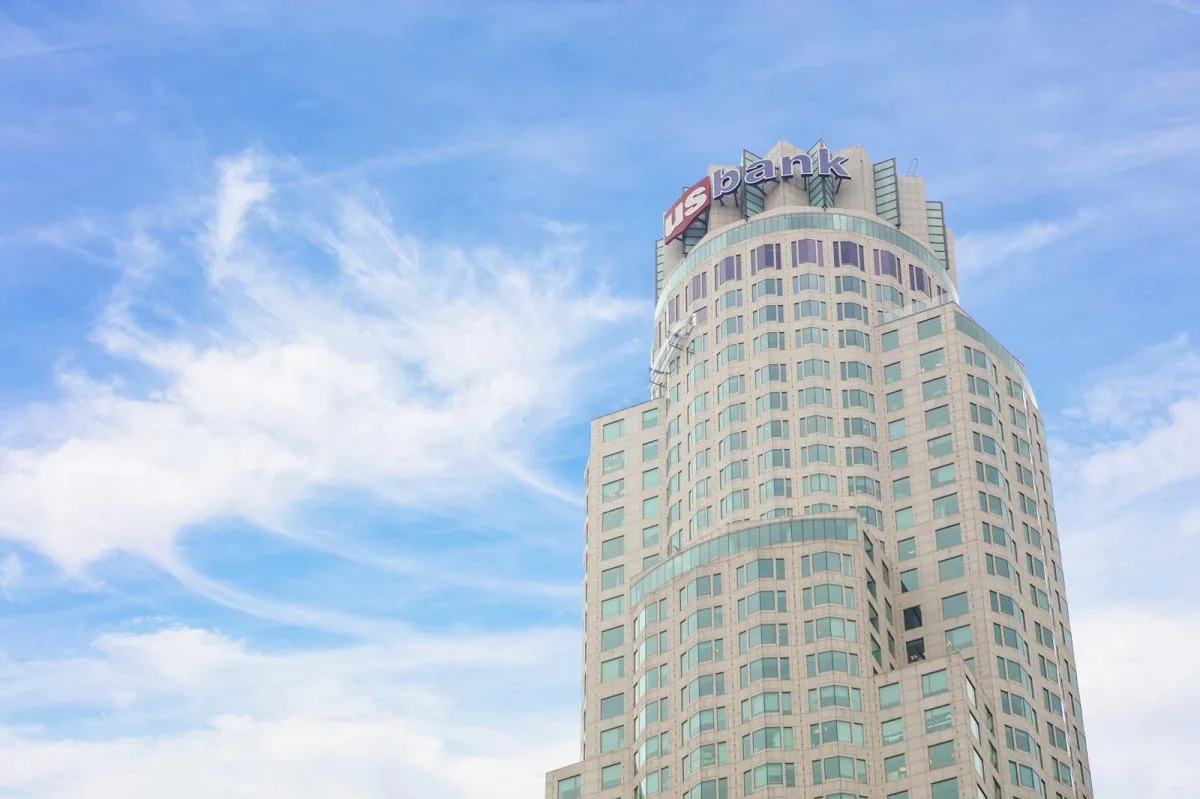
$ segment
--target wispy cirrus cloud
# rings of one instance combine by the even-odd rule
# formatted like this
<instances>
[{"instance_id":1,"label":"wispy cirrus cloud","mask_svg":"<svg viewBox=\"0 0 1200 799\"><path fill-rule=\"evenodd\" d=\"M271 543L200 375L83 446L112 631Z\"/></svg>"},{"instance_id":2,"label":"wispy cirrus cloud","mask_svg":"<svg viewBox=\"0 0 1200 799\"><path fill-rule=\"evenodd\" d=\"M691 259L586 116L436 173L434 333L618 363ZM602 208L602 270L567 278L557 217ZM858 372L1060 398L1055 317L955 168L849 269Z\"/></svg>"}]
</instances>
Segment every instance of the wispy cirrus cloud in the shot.
<instances>
[{"instance_id":1,"label":"wispy cirrus cloud","mask_svg":"<svg viewBox=\"0 0 1200 799\"><path fill-rule=\"evenodd\" d=\"M0 458L0 531L43 552L72 574L116 550L172 564L180 532L206 520L240 516L266 529L287 530L294 509L318 493L352 487L408 507L435 510L453 497L457 512L513 487L573 502L575 496L540 468L535 446L576 406L588 372L623 350L596 347L600 334L645 309L577 276L578 248L553 244L524 256L420 243L395 231L386 212L369 192L345 193L296 173L296 165L248 153L219 163L216 192L184 230L138 226L115 247L123 274L92 336L121 367L107 376L67 367L59 375L60 400L12 414Z\"/></svg>"},{"instance_id":2,"label":"wispy cirrus cloud","mask_svg":"<svg viewBox=\"0 0 1200 799\"><path fill-rule=\"evenodd\" d=\"M1016 227L993 231L967 232L955 241L955 250L960 274L969 280L987 271L1000 267L1010 268L1018 265L1023 258L1047 248L1095 224L1100 218L1095 212L1083 211L1068 219L1051 221L1035 220Z\"/></svg>"}]
</instances>

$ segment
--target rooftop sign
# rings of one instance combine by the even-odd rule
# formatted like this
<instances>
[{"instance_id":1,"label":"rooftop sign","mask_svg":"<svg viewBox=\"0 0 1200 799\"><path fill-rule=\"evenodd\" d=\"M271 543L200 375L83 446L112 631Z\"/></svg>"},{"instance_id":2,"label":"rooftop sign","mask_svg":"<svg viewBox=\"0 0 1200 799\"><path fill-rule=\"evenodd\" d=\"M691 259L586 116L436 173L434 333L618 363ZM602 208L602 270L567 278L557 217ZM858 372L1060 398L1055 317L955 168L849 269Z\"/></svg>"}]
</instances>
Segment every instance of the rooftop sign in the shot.
<instances>
[{"instance_id":1,"label":"rooftop sign","mask_svg":"<svg viewBox=\"0 0 1200 799\"><path fill-rule=\"evenodd\" d=\"M664 215L664 243L670 242L681 235L714 201L735 194L743 183L748 186L785 179L816 177L834 177L847 180L851 178L844 166L849 159L845 156L833 157L828 148L822 145L817 149L816 160L807 152L783 157L777 162L770 159L760 159L749 163L741 168L717 168L707 177L685 190L679 199Z\"/></svg>"}]
</instances>

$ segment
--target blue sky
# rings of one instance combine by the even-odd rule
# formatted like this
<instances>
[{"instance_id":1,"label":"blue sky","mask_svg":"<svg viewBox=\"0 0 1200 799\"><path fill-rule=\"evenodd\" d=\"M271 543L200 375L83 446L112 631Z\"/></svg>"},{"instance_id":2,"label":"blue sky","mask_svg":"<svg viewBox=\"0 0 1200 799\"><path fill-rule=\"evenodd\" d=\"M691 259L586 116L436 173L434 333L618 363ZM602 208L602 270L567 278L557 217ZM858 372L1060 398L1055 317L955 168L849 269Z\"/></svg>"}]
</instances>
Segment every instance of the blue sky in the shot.
<instances>
[{"instance_id":1,"label":"blue sky","mask_svg":"<svg viewBox=\"0 0 1200 799\"><path fill-rule=\"evenodd\" d=\"M871 157L916 164L956 233L963 305L1026 362L1049 426L1091 757L1100 795L1176 796L1190 786L1200 679L1193 549L1200 527L1200 331L1194 310L1200 135L1200 5L1192 0L1096 3L732 3L517 0L465 3L167 0L54 3L11 0L0 8L0 479L0 797L386 796L427 791L451 798L538 796L543 772L576 758L582 471L589 418L645 398L655 239L663 209L707 167L783 140L865 146Z\"/></svg>"}]
</instances>

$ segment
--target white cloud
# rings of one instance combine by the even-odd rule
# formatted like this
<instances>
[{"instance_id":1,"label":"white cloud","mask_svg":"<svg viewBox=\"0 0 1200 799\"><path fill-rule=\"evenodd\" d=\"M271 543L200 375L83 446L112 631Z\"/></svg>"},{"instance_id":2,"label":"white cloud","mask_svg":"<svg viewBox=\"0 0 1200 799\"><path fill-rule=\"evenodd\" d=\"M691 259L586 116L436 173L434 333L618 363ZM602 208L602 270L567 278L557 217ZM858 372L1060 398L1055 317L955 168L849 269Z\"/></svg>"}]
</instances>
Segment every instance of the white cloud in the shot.
<instances>
[{"instance_id":1,"label":"white cloud","mask_svg":"<svg viewBox=\"0 0 1200 799\"><path fill-rule=\"evenodd\" d=\"M1157 4L1166 6L1190 15L1200 17L1200 3L1195 2L1195 0L1154 0Z\"/></svg>"},{"instance_id":2,"label":"white cloud","mask_svg":"<svg viewBox=\"0 0 1200 799\"><path fill-rule=\"evenodd\" d=\"M1179 335L1097 375L1095 383L1083 391L1080 406L1063 415L1067 420L1052 443L1058 516L1072 609L1072 625L1096 793L1161 799L1194 792L1189 758L1200 742L1193 720L1200 708L1200 618L1194 612L1194 543L1200 517L1200 356L1185 337Z\"/></svg>"},{"instance_id":3,"label":"white cloud","mask_svg":"<svg viewBox=\"0 0 1200 799\"><path fill-rule=\"evenodd\" d=\"M190 525L220 517L242 517L271 529L286 529L295 506L318 490L354 487L412 507L436 508L451 501L463 511L508 485L569 498L536 464L537 445L573 408L590 383L586 376L624 347L604 347L603 334L643 309L577 279L578 253L560 246L525 255L424 245L398 234L373 195L341 193L285 164L250 154L220 163L217 192L199 221L186 229L140 227L118 243L124 274L93 336L108 352L151 377L139 379L63 370L60 401L6 419L6 439L0 439L0 533L38 548L72 574L116 549L170 563L176 536Z\"/></svg>"},{"instance_id":4,"label":"white cloud","mask_svg":"<svg viewBox=\"0 0 1200 799\"><path fill-rule=\"evenodd\" d=\"M1095 383L1083 391L1080 405L1062 414L1066 421L1056 432L1052 446L1060 511L1090 533L1081 543L1087 548L1122 547L1130 525L1151 524L1168 536L1159 546L1168 546L1178 537L1185 538L1200 504L1195 501L1200 483L1200 356L1185 335L1178 335L1098 374Z\"/></svg>"},{"instance_id":5,"label":"white cloud","mask_svg":"<svg viewBox=\"0 0 1200 799\"><path fill-rule=\"evenodd\" d=\"M0 61L11 59L37 57L73 49L77 45L69 43L61 44L51 44L35 31L17 24L0 12Z\"/></svg>"},{"instance_id":6,"label":"white cloud","mask_svg":"<svg viewBox=\"0 0 1200 799\"><path fill-rule=\"evenodd\" d=\"M102 635L87 656L70 660L0 664L0 696L7 708L84 712L77 734L48 736L36 729L0 727L0 755L7 764L0 776L0 793L7 796L129 797L344 797L362 798L431 795L457 799L523 799L540 793L543 771L577 758L576 726L562 721L574 713L576 672L546 663L577 663L577 631L536 632L475 638L410 638L404 643L302 653L264 654L205 629L175 628L148 634Z\"/></svg>"},{"instance_id":7,"label":"white cloud","mask_svg":"<svg viewBox=\"0 0 1200 799\"><path fill-rule=\"evenodd\" d=\"M1200 617L1187 608L1171 609L1149 606L1133 601L1128 604L1097 606L1073 619L1085 722L1089 731L1089 755L1097 795L1132 796L1161 799L1194 793L1193 753L1200 738L1194 731L1194 717L1200 705Z\"/></svg>"},{"instance_id":8,"label":"white cloud","mask_svg":"<svg viewBox=\"0 0 1200 799\"><path fill-rule=\"evenodd\" d=\"M1095 384L1084 392L1082 405L1067 412L1067 418L1130 433L1138 432L1133 426L1144 426L1162 421L1164 412L1176 401L1200 394L1200 358L1187 335L1179 334L1168 340L1143 350L1128 362L1117 365L1097 376Z\"/></svg>"},{"instance_id":9,"label":"white cloud","mask_svg":"<svg viewBox=\"0 0 1200 799\"><path fill-rule=\"evenodd\" d=\"M1035 220L1019 227L996 231L968 232L955 240L955 254L960 274L974 277L981 273L1000 267L1011 267L1027 256L1042 250L1095 223L1097 218L1094 213L1084 211L1069 219L1053 221Z\"/></svg>"},{"instance_id":10,"label":"white cloud","mask_svg":"<svg viewBox=\"0 0 1200 799\"><path fill-rule=\"evenodd\" d=\"M21 559L15 554L10 553L0 564L0 595L10 597L10 590L20 582L24 571Z\"/></svg>"}]
</instances>

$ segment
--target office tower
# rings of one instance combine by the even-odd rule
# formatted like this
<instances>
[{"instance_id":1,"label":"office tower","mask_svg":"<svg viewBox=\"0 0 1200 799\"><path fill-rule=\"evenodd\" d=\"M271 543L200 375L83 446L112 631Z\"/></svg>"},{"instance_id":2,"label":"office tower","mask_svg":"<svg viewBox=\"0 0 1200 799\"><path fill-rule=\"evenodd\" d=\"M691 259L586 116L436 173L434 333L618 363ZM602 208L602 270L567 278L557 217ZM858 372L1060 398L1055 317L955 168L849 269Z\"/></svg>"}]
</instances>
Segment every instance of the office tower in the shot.
<instances>
[{"instance_id":1,"label":"office tower","mask_svg":"<svg viewBox=\"0 0 1200 799\"><path fill-rule=\"evenodd\" d=\"M713 167L667 211L656 251L656 300L649 400L594 420L586 484L582 761L547 774L547 799L797 797L836 799L970 799L1092 797L1043 422L1022 364L958 305L953 241L940 203L926 200L922 178L899 173L894 159L872 164L860 146L833 153L821 142L806 151L781 141L763 158L745 151L739 166Z\"/></svg>"}]
</instances>

